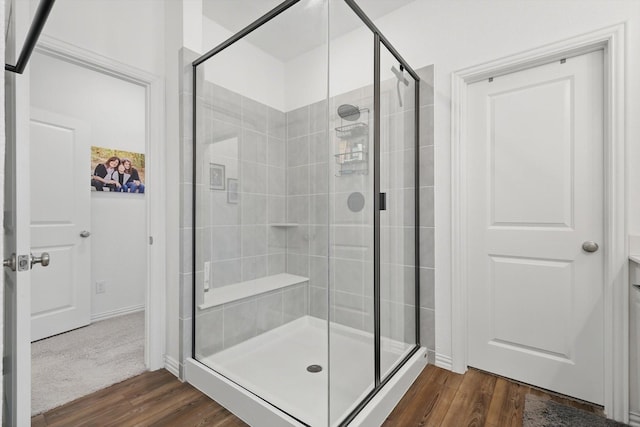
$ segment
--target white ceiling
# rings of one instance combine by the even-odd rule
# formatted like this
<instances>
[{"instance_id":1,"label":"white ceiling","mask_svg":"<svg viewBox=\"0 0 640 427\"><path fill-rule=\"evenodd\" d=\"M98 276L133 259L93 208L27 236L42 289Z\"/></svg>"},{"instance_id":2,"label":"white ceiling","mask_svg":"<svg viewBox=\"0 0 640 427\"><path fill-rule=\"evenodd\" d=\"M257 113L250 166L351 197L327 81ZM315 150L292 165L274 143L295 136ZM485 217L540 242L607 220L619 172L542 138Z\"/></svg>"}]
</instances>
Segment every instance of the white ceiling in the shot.
<instances>
[{"instance_id":1,"label":"white ceiling","mask_svg":"<svg viewBox=\"0 0 640 427\"><path fill-rule=\"evenodd\" d=\"M302 0L249 36L245 39L262 50L284 62L288 61L326 42L326 0ZM280 4L283 0L203 0L203 14L234 34ZM363 26L358 17L341 1L331 0L331 38L335 38ZM356 0L358 4L372 21L415 0Z\"/></svg>"}]
</instances>

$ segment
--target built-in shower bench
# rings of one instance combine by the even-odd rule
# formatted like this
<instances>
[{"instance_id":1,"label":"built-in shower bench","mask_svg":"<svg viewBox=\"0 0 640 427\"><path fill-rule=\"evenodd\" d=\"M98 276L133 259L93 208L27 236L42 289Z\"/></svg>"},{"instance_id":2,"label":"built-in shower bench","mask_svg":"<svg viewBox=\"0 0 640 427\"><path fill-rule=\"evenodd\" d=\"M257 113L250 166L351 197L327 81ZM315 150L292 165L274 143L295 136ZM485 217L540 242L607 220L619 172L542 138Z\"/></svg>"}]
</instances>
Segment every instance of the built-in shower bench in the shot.
<instances>
[{"instance_id":1,"label":"built-in shower bench","mask_svg":"<svg viewBox=\"0 0 640 427\"><path fill-rule=\"evenodd\" d=\"M260 295L269 292L291 286L307 283L309 279L305 277L286 273L283 273L237 283L216 288L212 288L204 294L204 302L197 307L202 310L212 307L219 306L243 299Z\"/></svg>"}]
</instances>

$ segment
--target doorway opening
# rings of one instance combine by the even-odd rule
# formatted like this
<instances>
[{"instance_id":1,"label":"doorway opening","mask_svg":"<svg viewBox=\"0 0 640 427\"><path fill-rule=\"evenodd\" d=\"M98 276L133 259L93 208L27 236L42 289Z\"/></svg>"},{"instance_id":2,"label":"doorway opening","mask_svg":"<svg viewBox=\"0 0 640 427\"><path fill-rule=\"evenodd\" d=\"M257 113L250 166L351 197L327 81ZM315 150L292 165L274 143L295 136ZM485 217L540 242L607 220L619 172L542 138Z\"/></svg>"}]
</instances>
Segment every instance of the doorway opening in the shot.
<instances>
[{"instance_id":1,"label":"doorway opening","mask_svg":"<svg viewBox=\"0 0 640 427\"><path fill-rule=\"evenodd\" d=\"M145 312L148 280L147 199L144 191L147 141L147 89L141 85L41 50L35 52L31 60L30 85L30 115L31 247L36 253L49 252L51 261L50 267L32 270L31 314L32 368L32 414L37 414L145 371ZM93 185L98 178L107 181L105 186ZM109 176L99 174L109 166Z\"/></svg>"}]
</instances>

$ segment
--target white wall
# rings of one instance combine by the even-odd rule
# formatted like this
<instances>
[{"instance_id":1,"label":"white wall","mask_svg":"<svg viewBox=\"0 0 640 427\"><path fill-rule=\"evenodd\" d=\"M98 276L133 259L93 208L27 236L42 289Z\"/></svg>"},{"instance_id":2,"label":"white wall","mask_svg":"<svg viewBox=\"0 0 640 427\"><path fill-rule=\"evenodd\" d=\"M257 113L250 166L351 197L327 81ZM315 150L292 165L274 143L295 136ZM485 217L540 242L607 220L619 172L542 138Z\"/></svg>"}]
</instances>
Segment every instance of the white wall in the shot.
<instances>
[{"instance_id":1,"label":"white wall","mask_svg":"<svg viewBox=\"0 0 640 427\"><path fill-rule=\"evenodd\" d=\"M430 64L435 64L435 128L436 282L436 350L440 355L449 356L451 352L451 314L450 217L450 143L451 73L456 70L561 40L607 26L623 22L627 22L627 119L627 128L628 190L628 218L630 234L640 234L640 169L632 166L640 162L640 122L633 119L640 114L640 82L636 77L640 72L640 2L633 0L538 0L524 1L502 0L418 0L374 22L414 69Z\"/></svg>"},{"instance_id":2,"label":"white wall","mask_svg":"<svg viewBox=\"0 0 640 427\"><path fill-rule=\"evenodd\" d=\"M157 75L164 75L164 1L156 0L57 0L51 12L43 32L48 35L68 42L83 48ZM32 4L37 4L38 0L31 0Z\"/></svg>"},{"instance_id":3,"label":"white wall","mask_svg":"<svg viewBox=\"0 0 640 427\"><path fill-rule=\"evenodd\" d=\"M269 53L257 48L246 40L242 40L219 53L205 65L205 79L235 92L281 111L285 110L285 68L284 63L273 57ZM234 34L209 19L203 16L203 38L202 46L204 51L208 51Z\"/></svg>"},{"instance_id":4,"label":"white wall","mask_svg":"<svg viewBox=\"0 0 640 427\"><path fill-rule=\"evenodd\" d=\"M181 205L180 194L180 181L181 159L179 111L180 105L179 83L183 67L179 63L178 53L183 44L183 7L182 2L176 1L166 2L165 27L165 66L166 128L166 186L166 201L167 205L166 214L166 248L167 254L166 271L167 279L165 356L172 373L177 374L177 365L179 358L179 311L180 293L179 284L180 276L179 267L180 211L174 207ZM185 8L188 3L196 3L185 1Z\"/></svg>"},{"instance_id":5,"label":"white wall","mask_svg":"<svg viewBox=\"0 0 640 427\"><path fill-rule=\"evenodd\" d=\"M103 56L161 77L165 75L165 1L155 0L57 0L48 19L43 33ZM172 194L167 187L167 206L174 207L178 205L177 198L177 185ZM169 254L167 266L167 283L171 281L171 266L177 265L177 255L172 259ZM163 235L156 235L156 240L170 237ZM31 0L34 9L39 0ZM166 247L171 249L171 242L166 241ZM174 298L168 297L168 301L177 299L177 293ZM177 323L177 317L168 317ZM177 281L177 272L173 280ZM159 144L164 147L164 140ZM169 195L174 194L173 200ZM171 120L177 121L177 117Z\"/></svg>"},{"instance_id":6,"label":"white wall","mask_svg":"<svg viewBox=\"0 0 640 427\"><path fill-rule=\"evenodd\" d=\"M146 140L145 89L140 86L45 55L34 53L31 59L31 106L78 119L89 124L91 129L90 145L144 153ZM112 194L101 192L91 192L91 283L91 317L100 317L129 308L144 305L146 280L146 209L145 196L136 194ZM87 191L89 191L89 178L92 167L87 158L87 164L69 166L87 169ZM95 293L95 282L106 280L106 293Z\"/></svg>"}]
</instances>

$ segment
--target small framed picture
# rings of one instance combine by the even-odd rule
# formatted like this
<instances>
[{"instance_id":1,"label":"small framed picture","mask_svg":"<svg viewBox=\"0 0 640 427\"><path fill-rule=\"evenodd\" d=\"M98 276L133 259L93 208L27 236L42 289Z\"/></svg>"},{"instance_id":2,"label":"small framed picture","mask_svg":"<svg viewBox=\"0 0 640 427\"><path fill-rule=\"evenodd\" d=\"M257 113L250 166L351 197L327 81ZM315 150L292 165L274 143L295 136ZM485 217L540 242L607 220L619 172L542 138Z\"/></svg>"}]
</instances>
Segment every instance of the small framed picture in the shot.
<instances>
[{"instance_id":1,"label":"small framed picture","mask_svg":"<svg viewBox=\"0 0 640 427\"><path fill-rule=\"evenodd\" d=\"M238 202L238 197L239 183L238 179L230 178L228 179L227 180L227 202L233 204L237 204Z\"/></svg>"},{"instance_id":2,"label":"small framed picture","mask_svg":"<svg viewBox=\"0 0 640 427\"><path fill-rule=\"evenodd\" d=\"M210 167L209 171L210 177L210 190L225 190L225 166L218 164L210 163Z\"/></svg>"}]
</instances>

